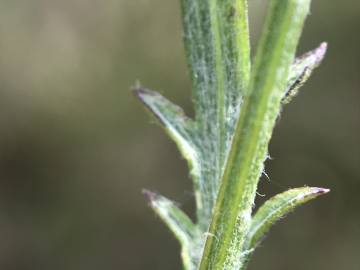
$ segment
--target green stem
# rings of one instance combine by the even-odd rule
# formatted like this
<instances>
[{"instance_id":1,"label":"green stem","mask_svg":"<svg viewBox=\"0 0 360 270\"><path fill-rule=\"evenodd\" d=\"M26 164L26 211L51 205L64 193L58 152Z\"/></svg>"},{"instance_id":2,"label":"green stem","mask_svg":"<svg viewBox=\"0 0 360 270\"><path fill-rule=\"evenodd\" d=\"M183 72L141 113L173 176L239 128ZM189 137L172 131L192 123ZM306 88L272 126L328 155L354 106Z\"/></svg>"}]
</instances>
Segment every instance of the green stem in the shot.
<instances>
[{"instance_id":1,"label":"green stem","mask_svg":"<svg viewBox=\"0 0 360 270\"><path fill-rule=\"evenodd\" d=\"M251 222L252 206L255 198L258 181L263 169L263 163L267 155L267 148L276 119L280 111L280 104L286 84L290 66L293 61L296 49L305 18L309 10L310 0L273 0L270 4L270 9L265 21L265 29L255 59L255 65L252 75L249 90L246 96L237 127L214 209L213 216L199 269L203 270L218 269L235 269L241 265L243 249L246 234Z\"/></svg>"},{"instance_id":2,"label":"green stem","mask_svg":"<svg viewBox=\"0 0 360 270\"><path fill-rule=\"evenodd\" d=\"M250 48L247 9L247 0L181 0L184 30L184 40L193 83L193 97L196 115L195 119L197 131L200 139L198 144L200 165L199 190L195 191L197 195L197 216L200 227L203 231L207 231L212 215L212 211L217 195L219 187L235 126L239 116L239 105L249 83L250 71Z\"/></svg>"}]
</instances>

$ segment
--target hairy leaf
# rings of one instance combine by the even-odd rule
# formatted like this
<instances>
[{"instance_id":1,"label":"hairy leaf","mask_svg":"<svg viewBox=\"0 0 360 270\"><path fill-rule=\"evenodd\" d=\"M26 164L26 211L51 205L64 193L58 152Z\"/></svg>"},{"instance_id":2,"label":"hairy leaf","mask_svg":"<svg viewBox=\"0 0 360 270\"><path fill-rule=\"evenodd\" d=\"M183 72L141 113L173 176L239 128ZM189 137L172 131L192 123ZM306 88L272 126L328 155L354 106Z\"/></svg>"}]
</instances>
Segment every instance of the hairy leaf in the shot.
<instances>
[{"instance_id":1,"label":"hairy leaf","mask_svg":"<svg viewBox=\"0 0 360 270\"><path fill-rule=\"evenodd\" d=\"M208 229L222 174L224 168L224 164L230 148L235 126L239 116L242 96L248 86L250 74L250 49L247 12L247 2L243 0L181 0L184 31L184 39L188 61L191 73L193 89L193 98L195 109L195 117L201 143L199 147L200 165L199 189L201 194L201 201L197 201L198 217L199 225L204 232Z\"/></svg>"},{"instance_id":2,"label":"hairy leaf","mask_svg":"<svg viewBox=\"0 0 360 270\"><path fill-rule=\"evenodd\" d=\"M190 270L194 270L195 268L194 262L197 262L196 253L194 253L195 244L198 244L193 240L199 238L199 233L197 228L186 214L180 209L179 209L175 203L164 197L155 193L145 190L143 192L149 200L150 205L155 212L164 222L174 234L181 244L182 248L182 256L185 269Z\"/></svg>"},{"instance_id":3,"label":"hairy leaf","mask_svg":"<svg viewBox=\"0 0 360 270\"><path fill-rule=\"evenodd\" d=\"M264 236L269 230L274 223L289 213L297 207L309 201L329 192L328 189L313 187L305 187L292 189L277 195L265 202L263 206L261 206L254 216L251 223L250 229L247 235L246 249L250 250L255 248L260 242Z\"/></svg>"},{"instance_id":4,"label":"hairy leaf","mask_svg":"<svg viewBox=\"0 0 360 270\"><path fill-rule=\"evenodd\" d=\"M240 270L245 269L247 264L250 259L251 255L273 225L292 211L299 206L324 194L328 193L330 190L322 188L312 187L299 188L291 189L275 196L264 203L258 210L252 219L251 225L246 237L246 240L244 246L244 252L246 252L244 263Z\"/></svg>"},{"instance_id":5,"label":"hairy leaf","mask_svg":"<svg viewBox=\"0 0 360 270\"><path fill-rule=\"evenodd\" d=\"M138 86L134 88L134 92L152 113L162 124L171 137L172 137L179 147L184 156L189 162L193 163L197 162L195 153L196 151L195 146L193 140L197 137L194 123L190 118L186 117L182 109L165 98L158 93L142 87Z\"/></svg>"},{"instance_id":6,"label":"hairy leaf","mask_svg":"<svg viewBox=\"0 0 360 270\"><path fill-rule=\"evenodd\" d=\"M287 104L297 95L298 91L303 84L308 80L312 73L314 69L318 67L322 61L326 53L327 47L327 43L323 42L317 49L311 51L296 59L292 65L290 71L288 78L288 82L285 94L282 100L282 104Z\"/></svg>"}]
</instances>

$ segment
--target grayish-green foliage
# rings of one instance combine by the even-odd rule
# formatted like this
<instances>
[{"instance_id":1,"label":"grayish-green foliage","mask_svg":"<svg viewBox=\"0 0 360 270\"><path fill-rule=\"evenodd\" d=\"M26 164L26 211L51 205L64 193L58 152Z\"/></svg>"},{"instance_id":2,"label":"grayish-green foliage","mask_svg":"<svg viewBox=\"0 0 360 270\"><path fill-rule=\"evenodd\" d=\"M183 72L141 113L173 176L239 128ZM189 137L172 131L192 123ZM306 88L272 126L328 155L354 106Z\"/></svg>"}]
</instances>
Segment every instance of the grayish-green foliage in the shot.
<instances>
[{"instance_id":1,"label":"grayish-green foliage","mask_svg":"<svg viewBox=\"0 0 360 270\"><path fill-rule=\"evenodd\" d=\"M264 28L255 57L253 67L251 67L247 9L247 0L181 0L182 10L185 48L191 73L195 114L195 119L189 119L180 108L157 93L139 86L134 87L135 93L157 119L178 146L183 156L188 162L194 187L197 212L197 219L194 223L171 201L159 195L149 192L145 192L153 209L175 235L181 244L184 269L191 270L227 269L232 270L245 269L251 255L264 235L275 222L297 206L329 191L321 188L302 188L289 190L269 200L254 214L252 213L258 181L264 169L264 162L268 155L268 146L276 120L281 111L283 105L289 103L313 71L320 63L326 53L326 43L299 58L295 59L295 53L305 19L309 11L310 0L271 0L269 6L269 11L266 17Z\"/></svg>"}]
</instances>

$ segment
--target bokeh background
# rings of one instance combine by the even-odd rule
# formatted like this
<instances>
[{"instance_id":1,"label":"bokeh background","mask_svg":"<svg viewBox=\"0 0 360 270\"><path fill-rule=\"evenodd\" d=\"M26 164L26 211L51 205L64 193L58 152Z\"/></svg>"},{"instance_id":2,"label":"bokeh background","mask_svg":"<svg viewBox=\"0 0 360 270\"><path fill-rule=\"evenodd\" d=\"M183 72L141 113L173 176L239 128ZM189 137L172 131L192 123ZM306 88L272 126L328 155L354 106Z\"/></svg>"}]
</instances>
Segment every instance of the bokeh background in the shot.
<instances>
[{"instance_id":1,"label":"bokeh background","mask_svg":"<svg viewBox=\"0 0 360 270\"><path fill-rule=\"evenodd\" d=\"M177 242L150 209L141 194L143 187L159 192L177 201L188 213L193 214L193 194L185 162L181 158L174 145L154 123L131 93L129 88L138 80L148 87L157 90L184 107L188 114L192 115L189 81L181 38L181 26L178 0L30 0L2 0L0 4L0 270L46 270L182 269ZM360 35L360 2L351 0L335 1L315 0L299 49L299 54L312 49L324 40L329 42L329 51L325 61L302 90L300 95L285 109L277 126L270 149L273 160L266 164L271 181L261 180L260 192L268 197L291 187L307 185L332 188L332 193L300 209L276 226L254 257L249 269L298 270L303 269L358 270L360 261L360 168ZM259 34L267 0L250 0L252 40L254 48Z\"/></svg>"}]
</instances>

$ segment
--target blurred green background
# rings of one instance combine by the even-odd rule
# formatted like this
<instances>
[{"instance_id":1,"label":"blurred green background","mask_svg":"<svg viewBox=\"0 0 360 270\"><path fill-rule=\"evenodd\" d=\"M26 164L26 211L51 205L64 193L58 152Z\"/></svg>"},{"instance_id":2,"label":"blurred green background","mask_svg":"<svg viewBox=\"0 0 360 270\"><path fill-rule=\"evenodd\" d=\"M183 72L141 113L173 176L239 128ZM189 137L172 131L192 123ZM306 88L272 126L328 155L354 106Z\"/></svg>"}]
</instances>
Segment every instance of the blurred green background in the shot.
<instances>
[{"instance_id":1,"label":"blurred green background","mask_svg":"<svg viewBox=\"0 0 360 270\"><path fill-rule=\"evenodd\" d=\"M129 89L138 79L148 87L157 90L184 107L188 114L192 114L189 81L181 38L181 27L178 0L30 0L2 0L0 4L0 270L18 270L181 269L178 243L148 207L141 193L142 187L157 191L180 203L187 212L192 213L193 207L192 189L185 162L181 158L174 145L144 111ZM326 59L294 101L286 107L276 128L270 149L273 160L266 164L271 181L262 180L259 191L267 197L292 187L307 185L332 188L331 194L303 207L275 227L254 257L249 269L298 270L302 269L358 270L360 243L360 168L360 50L360 2L351 0L335 1L315 0L306 26L298 54L314 48L322 41L329 41L329 51ZM255 48L267 0L250 0L252 40Z\"/></svg>"}]
</instances>

